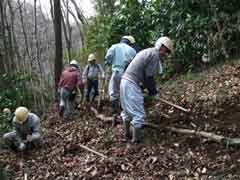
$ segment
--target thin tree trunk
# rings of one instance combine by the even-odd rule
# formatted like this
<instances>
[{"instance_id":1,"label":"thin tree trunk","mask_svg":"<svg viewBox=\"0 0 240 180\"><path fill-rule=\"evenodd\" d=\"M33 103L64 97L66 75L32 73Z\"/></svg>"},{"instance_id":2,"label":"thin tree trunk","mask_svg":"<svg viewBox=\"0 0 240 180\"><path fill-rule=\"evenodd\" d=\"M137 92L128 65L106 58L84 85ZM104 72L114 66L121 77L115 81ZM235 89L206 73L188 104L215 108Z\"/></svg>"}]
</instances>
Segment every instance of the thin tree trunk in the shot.
<instances>
[{"instance_id":1,"label":"thin tree trunk","mask_svg":"<svg viewBox=\"0 0 240 180\"><path fill-rule=\"evenodd\" d=\"M73 4L77 13L77 15L79 19L83 24L87 23L86 19L83 14L82 10L79 8L75 0L71 0L71 1Z\"/></svg>"},{"instance_id":2,"label":"thin tree trunk","mask_svg":"<svg viewBox=\"0 0 240 180\"><path fill-rule=\"evenodd\" d=\"M60 79L63 64L62 57L63 59L62 48L61 23L61 5L60 0L54 0L54 20L55 38L55 100L57 100L58 95L57 91L58 87L58 83Z\"/></svg>"},{"instance_id":3,"label":"thin tree trunk","mask_svg":"<svg viewBox=\"0 0 240 180\"><path fill-rule=\"evenodd\" d=\"M62 24L64 32L65 39L68 53L68 63L70 62L71 56L71 29L68 19L69 18L68 15L68 10L67 10L66 14L63 9L64 8L61 8L62 12ZM67 6L63 0L65 8L68 9L68 5Z\"/></svg>"},{"instance_id":4,"label":"thin tree trunk","mask_svg":"<svg viewBox=\"0 0 240 180\"><path fill-rule=\"evenodd\" d=\"M27 52L27 57L30 58L30 54L29 50L28 39L27 34L25 29L23 17L22 6L20 2L20 0L18 0L19 12L21 24L24 37L25 46L26 54ZM26 68L26 61L24 65ZM23 57L24 59L26 58L24 57Z\"/></svg>"},{"instance_id":5,"label":"thin tree trunk","mask_svg":"<svg viewBox=\"0 0 240 180\"><path fill-rule=\"evenodd\" d=\"M35 39L36 47L35 45L36 51L37 63L38 63L40 74L40 82L39 87L40 85L40 91L44 89L44 84L45 80L42 68L40 61L39 43L38 34L37 17L37 8L36 6L37 0L34 0L34 23L35 21L34 26L34 31ZM40 100L40 105L39 109L45 110L44 100L43 99L43 95L39 95L42 97L38 97L39 102Z\"/></svg>"},{"instance_id":6,"label":"thin tree trunk","mask_svg":"<svg viewBox=\"0 0 240 180\"><path fill-rule=\"evenodd\" d=\"M13 40L12 44L14 44L13 49L14 47L15 57L14 56L15 61L14 64L15 62L17 72L20 72L21 68L21 64L20 61L21 57L20 55L18 46L16 38L14 25L15 23L14 24L15 20L15 14L13 10L12 3L11 5L11 0L9 0L8 3L10 13L11 17L11 24L12 40Z\"/></svg>"},{"instance_id":7,"label":"thin tree trunk","mask_svg":"<svg viewBox=\"0 0 240 180\"><path fill-rule=\"evenodd\" d=\"M0 6L1 22L1 36L3 40L4 52L2 55L2 56L7 63L3 63L4 71L3 73L8 72L9 68L8 64L9 60L9 57L7 45L6 32L5 30L6 26L5 22L6 16L5 11L6 13L5 9L6 7L4 1L1 1Z\"/></svg>"},{"instance_id":8,"label":"thin tree trunk","mask_svg":"<svg viewBox=\"0 0 240 180\"><path fill-rule=\"evenodd\" d=\"M83 47L84 45L84 37L81 27L81 25L78 20L74 13L73 13L71 9L69 9L69 13L71 14L75 21L78 27L79 31L80 39L81 37L80 47Z\"/></svg>"}]
</instances>

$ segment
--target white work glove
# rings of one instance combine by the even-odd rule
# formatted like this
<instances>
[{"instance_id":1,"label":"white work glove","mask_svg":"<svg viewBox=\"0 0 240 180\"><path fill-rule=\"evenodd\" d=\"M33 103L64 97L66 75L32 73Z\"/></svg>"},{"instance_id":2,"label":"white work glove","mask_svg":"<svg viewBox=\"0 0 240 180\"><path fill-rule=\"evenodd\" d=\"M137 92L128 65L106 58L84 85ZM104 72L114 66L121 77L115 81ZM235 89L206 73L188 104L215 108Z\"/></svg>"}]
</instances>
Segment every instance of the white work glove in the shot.
<instances>
[{"instance_id":1,"label":"white work glove","mask_svg":"<svg viewBox=\"0 0 240 180\"><path fill-rule=\"evenodd\" d=\"M32 140L32 135L27 135L27 140L26 138L27 142L31 142Z\"/></svg>"},{"instance_id":2,"label":"white work glove","mask_svg":"<svg viewBox=\"0 0 240 180\"><path fill-rule=\"evenodd\" d=\"M26 146L25 143L21 142L18 148L19 151L21 151L25 150Z\"/></svg>"},{"instance_id":3,"label":"white work glove","mask_svg":"<svg viewBox=\"0 0 240 180\"><path fill-rule=\"evenodd\" d=\"M105 79L105 75L102 75L102 79Z\"/></svg>"},{"instance_id":4,"label":"white work glove","mask_svg":"<svg viewBox=\"0 0 240 180\"><path fill-rule=\"evenodd\" d=\"M83 79L83 83L84 85L87 84L87 79Z\"/></svg>"}]
</instances>

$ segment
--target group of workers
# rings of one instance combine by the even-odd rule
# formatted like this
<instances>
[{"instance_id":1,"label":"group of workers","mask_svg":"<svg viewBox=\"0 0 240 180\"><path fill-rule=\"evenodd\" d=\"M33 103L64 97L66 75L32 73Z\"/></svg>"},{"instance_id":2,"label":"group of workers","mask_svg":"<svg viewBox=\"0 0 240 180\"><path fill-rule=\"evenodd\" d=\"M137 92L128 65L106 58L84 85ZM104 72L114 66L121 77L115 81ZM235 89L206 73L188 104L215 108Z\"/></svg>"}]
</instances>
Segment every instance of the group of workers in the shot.
<instances>
[{"instance_id":1,"label":"group of workers","mask_svg":"<svg viewBox=\"0 0 240 180\"><path fill-rule=\"evenodd\" d=\"M118 114L119 104L121 104L121 117L123 121L124 134L126 141L130 141L134 143L142 143L144 138L144 120L145 116L144 105L144 89L148 89L148 95L154 100L158 100L159 96L154 77L158 72L162 70L162 66L161 61L173 51L173 43L171 39L165 36L158 39L156 42L154 47L145 49L137 53L133 46L136 43L134 37L129 35L122 37L120 42L111 46L108 50L105 57L105 66L111 65L112 72L108 88L108 92L110 97L113 119L113 126L116 122L116 118ZM96 96L98 96L98 88L99 78L105 79L105 74L103 69L100 64L96 64L96 58L94 54L89 54L88 59L89 64L84 69L82 73L79 64L76 60L72 60L67 68L63 71L58 85L60 96L59 113L64 119L68 119L73 110L71 103L78 92L84 96L85 96L87 102L93 102ZM18 107L15 111L13 119L14 131L5 134L3 138L8 145L15 148L20 151L25 150L28 146L32 147L37 146L42 143L42 138L40 128L40 120L38 116L32 113L25 107ZM90 97L92 90L94 91L90 101ZM84 87L86 87L86 92L84 91ZM132 124L132 132L130 129Z\"/></svg>"}]
</instances>

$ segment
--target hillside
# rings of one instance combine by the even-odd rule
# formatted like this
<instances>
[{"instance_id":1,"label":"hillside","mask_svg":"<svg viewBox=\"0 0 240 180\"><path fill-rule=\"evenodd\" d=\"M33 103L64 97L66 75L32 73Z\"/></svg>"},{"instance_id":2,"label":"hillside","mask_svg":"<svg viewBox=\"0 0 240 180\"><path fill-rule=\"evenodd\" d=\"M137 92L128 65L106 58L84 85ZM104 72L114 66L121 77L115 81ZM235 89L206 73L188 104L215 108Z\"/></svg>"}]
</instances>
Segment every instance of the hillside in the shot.
<instances>
[{"instance_id":1,"label":"hillside","mask_svg":"<svg viewBox=\"0 0 240 180\"><path fill-rule=\"evenodd\" d=\"M240 64L237 62L211 68L201 73L182 76L160 85L161 93L162 98L181 106L190 109L189 113L184 112L163 103L153 109L147 102L148 110L146 122L150 124L154 124L154 128L146 126L145 131L146 141L144 145L135 145L123 143L123 131L120 119L116 128L112 129L110 123L98 119L94 115L88 108L82 107L75 112L75 120L70 122L64 122L58 117L56 109L54 106L50 113L46 115L43 121L43 131L46 143L43 148L35 152L31 151L26 154L0 153L0 160L13 180L23 179L25 173L29 179L43 180L84 179L124 179L128 180L132 179L189 180L217 180L221 179L228 180L240 179L240 155L239 148L236 146L210 140L199 136L172 132L165 127L183 128L191 130L209 132L227 137L236 138L240 137ZM85 150L80 145L84 145L106 156L105 158ZM108 114L108 103L106 102L101 113Z\"/></svg>"}]
</instances>

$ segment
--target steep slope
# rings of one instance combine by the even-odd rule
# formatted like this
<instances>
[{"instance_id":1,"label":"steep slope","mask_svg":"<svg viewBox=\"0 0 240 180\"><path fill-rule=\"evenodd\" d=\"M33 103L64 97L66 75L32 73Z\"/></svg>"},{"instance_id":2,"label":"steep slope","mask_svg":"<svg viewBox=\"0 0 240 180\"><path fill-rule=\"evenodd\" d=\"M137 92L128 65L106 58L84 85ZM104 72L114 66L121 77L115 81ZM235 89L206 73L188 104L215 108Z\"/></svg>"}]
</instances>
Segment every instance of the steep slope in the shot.
<instances>
[{"instance_id":1,"label":"steep slope","mask_svg":"<svg viewBox=\"0 0 240 180\"><path fill-rule=\"evenodd\" d=\"M115 128L111 128L111 124L100 120L96 118L89 108L83 107L75 111L75 117L74 121L64 122L57 116L56 108L43 119L44 134L46 142L43 148L36 151L32 151L25 154L1 153L0 158L1 162L7 170L12 175L12 179L23 179L24 173L31 179L43 180L82 179L154 179L184 180L189 179L213 180L222 179L227 180L240 179L240 153L237 147L214 142L204 138L192 135L174 133L163 128L168 126L198 130L220 134L229 137L238 137L240 133L239 125L240 111L239 107L240 83L240 65L236 63L221 66L210 69L202 73L179 77L178 79L167 82L161 85L161 94L163 98L191 110L191 112L186 113L176 109L166 104L162 103L154 109L147 102L148 110L146 122L158 125L160 129L145 128L145 145L134 145L123 142L123 131L121 122ZM80 145L84 145L108 157L104 159L100 156L82 149ZM108 114L108 103L106 102L103 109L103 113Z\"/></svg>"}]
</instances>

